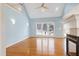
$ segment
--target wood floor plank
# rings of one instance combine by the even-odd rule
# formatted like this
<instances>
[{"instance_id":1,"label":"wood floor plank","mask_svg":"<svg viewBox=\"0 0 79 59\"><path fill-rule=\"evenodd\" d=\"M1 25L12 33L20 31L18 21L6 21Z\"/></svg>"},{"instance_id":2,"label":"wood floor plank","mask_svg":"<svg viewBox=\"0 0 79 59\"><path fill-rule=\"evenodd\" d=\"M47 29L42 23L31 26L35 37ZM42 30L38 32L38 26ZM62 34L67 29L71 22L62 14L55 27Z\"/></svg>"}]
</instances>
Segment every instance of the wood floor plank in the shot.
<instances>
[{"instance_id":1,"label":"wood floor plank","mask_svg":"<svg viewBox=\"0 0 79 59\"><path fill-rule=\"evenodd\" d=\"M38 38L32 37L34 38L25 39L25 40L18 43L14 45L7 48L6 49L6 55L9 56L64 56L65 54L64 55L65 52L63 47L65 47L64 44L64 39L60 38L62 39L58 38Z\"/></svg>"}]
</instances>

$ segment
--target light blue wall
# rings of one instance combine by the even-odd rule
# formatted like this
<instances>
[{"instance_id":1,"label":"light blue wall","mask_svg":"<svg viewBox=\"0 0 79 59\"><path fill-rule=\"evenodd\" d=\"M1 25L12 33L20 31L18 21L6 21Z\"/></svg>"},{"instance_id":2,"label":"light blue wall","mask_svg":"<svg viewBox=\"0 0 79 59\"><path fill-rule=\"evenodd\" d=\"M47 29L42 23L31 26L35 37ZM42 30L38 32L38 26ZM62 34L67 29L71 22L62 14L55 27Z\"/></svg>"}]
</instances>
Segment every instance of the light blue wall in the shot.
<instances>
[{"instance_id":1,"label":"light blue wall","mask_svg":"<svg viewBox=\"0 0 79 59\"><path fill-rule=\"evenodd\" d=\"M29 27L30 25L29 30L30 37L31 36L35 36L36 32L35 27L35 23L38 22L54 22L55 24L55 34L54 32L55 36L63 36L63 30L59 29L62 28L63 24L61 22L63 21L62 17L70 11L73 7L77 5L77 2L76 4L72 3L66 3L64 9L63 15L61 17L49 18L41 18L33 19L29 19L29 25L30 23Z\"/></svg>"},{"instance_id":2,"label":"light blue wall","mask_svg":"<svg viewBox=\"0 0 79 59\"><path fill-rule=\"evenodd\" d=\"M62 27L62 22L61 24L62 18L63 17L57 17L55 18L42 18L34 19L30 19L32 20L31 23L31 36L35 36L36 35L36 31L35 24L39 22L39 23L44 22L51 22L55 24L55 30L54 34L56 37L60 37L64 35L63 34L62 30L59 29Z\"/></svg>"},{"instance_id":3,"label":"light blue wall","mask_svg":"<svg viewBox=\"0 0 79 59\"><path fill-rule=\"evenodd\" d=\"M31 36L32 28L31 26L32 20L30 17L28 12L27 11L27 7L26 9L24 4L23 7L25 11L25 13L27 17L29 20L28 19L29 25L29 36Z\"/></svg>"},{"instance_id":4,"label":"light blue wall","mask_svg":"<svg viewBox=\"0 0 79 59\"><path fill-rule=\"evenodd\" d=\"M29 25L27 15L26 17L24 10L23 12L23 9L21 13L18 13L7 7L4 8L5 20L4 18L5 24L5 34L6 38L5 42L6 40L6 45L8 45L14 43L23 39L29 36ZM11 18L15 19L16 23L13 25L11 21Z\"/></svg>"},{"instance_id":5,"label":"light blue wall","mask_svg":"<svg viewBox=\"0 0 79 59\"><path fill-rule=\"evenodd\" d=\"M66 14L74 7L79 4L77 3L66 3L64 7L64 11L62 16L61 17L49 18L41 18L35 19L31 19L30 24L30 29L33 31L30 31L30 35L33 36L34 36L36 32L35 27L35 23L38 22L54 22L55 24L55 31L54 35L58 37L59 36L63 36L63 30L62 25L63 27L62 21L63 21L62 17Z\"/></svg>"},{"instance_id":6,"label":"light blue wall","mask_svg":"<svg viewBox=\"0 0 79 59\"><path fill-rule=\"evenodd\" d=\"M64 7L64 16L66 14L73 8L77 5L79 4L79 3L66 3Z\"/></svg>"},{"instance_id":7,"label":"light blue wall","mask_svg":"<svg viewBox=\"0 0 79 59\"><path fill-rule=\"evenodd\" d=\"M5 8L4 10L5 16L6 16L4 20L5 20L5 23L6 27L5 25L6 33L5 31L6 41L6 45L8 45L12 43L16 42L24 38L24 37L28 37L30 35L31 36L36 34L35 29L35 23L38 22L54 22L55 24L55 34L54 32L55 36L62 36L63 34L62 30L59 29L62 27L62 22L61 24L62 18L63 17L49 18L43 18L35 19L31 19L29 18L28 20L28 17L29 15L24 14L28 12L21 11L23 12L19 14L20 13L17 13L14 11L8 8ZM64 10L64 14L67 14L72 8L73 7L78 4L66 4ZM14 18L16 20L16 24L13 25L10 20L12 18ZM26 25L29 24L29 27Z\"/></svg>"},{"instance_id":8,"label":"light blue wall","mask_svg":"<svg viewBox=\"0 0 79 59\"><path fill-rule=\"evenodd\" d=\"M56 18L55 19L55 36L58 37L62 37L64 35L63 32L63 25L62 21L63 21L62 17L58 17Z\"/></svg>"}]
</instances>

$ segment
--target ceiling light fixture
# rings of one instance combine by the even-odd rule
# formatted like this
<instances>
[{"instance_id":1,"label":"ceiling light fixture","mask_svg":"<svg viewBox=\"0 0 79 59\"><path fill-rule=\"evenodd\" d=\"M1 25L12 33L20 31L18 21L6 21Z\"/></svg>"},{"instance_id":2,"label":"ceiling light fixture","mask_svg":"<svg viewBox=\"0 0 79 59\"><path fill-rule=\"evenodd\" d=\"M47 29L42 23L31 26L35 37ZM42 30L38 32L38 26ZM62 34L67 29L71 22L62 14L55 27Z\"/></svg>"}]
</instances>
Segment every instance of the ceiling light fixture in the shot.
<instances>
[{"instance_id":1,"label":"ceiling light fixture","mask_svg":"<svg viewBox=\"0 0 79 59\"><path fill-rule=\"evenodd\" d=\"M42 12L46 12L48 9L48 8L47 4L43 3L41 6L41 10Z\"/></svg>"},{"instance_id":2,"label":"ceiling light fixture","mask_svg":"<svg viewBox=\"0 0 79 59\"><path fill-rule=\"evenodd\" d=\"M56 11L58 11L58 9L60 8L56 7Z\"/></svg>"},{"instance_id":3,"label":"ceiling light fixture","mask_svg":"<svg viewBox=\"0 0 79 59\"><path fill-rule=\"evenodd\" d=\"M41 11L44 12L48 11L48 6L46 5L48 4L42 3L40 7L37 8L40 8Z\"/></svg>"}]
</instances>

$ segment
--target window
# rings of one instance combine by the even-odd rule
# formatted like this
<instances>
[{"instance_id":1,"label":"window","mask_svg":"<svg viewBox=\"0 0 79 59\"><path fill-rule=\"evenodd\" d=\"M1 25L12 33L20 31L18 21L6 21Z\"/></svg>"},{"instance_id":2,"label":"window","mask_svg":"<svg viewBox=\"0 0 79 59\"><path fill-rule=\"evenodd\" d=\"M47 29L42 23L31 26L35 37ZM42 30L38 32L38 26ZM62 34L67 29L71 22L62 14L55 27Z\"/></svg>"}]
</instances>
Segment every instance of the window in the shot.
<instances>
[{"instance_id":1,"label":"window","mask_svg":"<svg viewBox=\"0 0 79 59\"><path fill-rule=\"evenodd\" d=\"M37 29L40 30L41 30L41 24L37 24Z\"/></svg>"},{"instance_id":2,"label":"window","mask_svg":"<svg viewBox=\"0 0 79 59\"><path fill-rule=\"evenodd\" d=\"M36 26L36 35L43 35L52 36L54 33L54 24L50 22L46 23L37 23Z\"/></svg>"}]
</instances>

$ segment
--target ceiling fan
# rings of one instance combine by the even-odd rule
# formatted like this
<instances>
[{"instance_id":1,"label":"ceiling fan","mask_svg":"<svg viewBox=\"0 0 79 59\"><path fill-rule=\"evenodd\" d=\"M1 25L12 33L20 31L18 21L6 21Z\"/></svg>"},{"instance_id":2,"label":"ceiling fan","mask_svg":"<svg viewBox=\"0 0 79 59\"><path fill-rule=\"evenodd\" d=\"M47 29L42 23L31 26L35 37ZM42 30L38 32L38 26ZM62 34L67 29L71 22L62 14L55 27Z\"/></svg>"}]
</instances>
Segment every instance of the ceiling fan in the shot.
<instances>
[{"instance_id":1,"label":"ceiling fan","mask_svg":"<svg viewBox=\"0 0 79 59\"><path fill-rule=\"evenodd\" d=\"M48 7L46 3L42 3L40 7L37 7L37 9L39 9L43 12L47 11L48 9Z\"/></svg>"}]
</instances>

